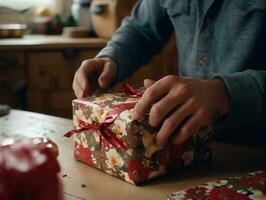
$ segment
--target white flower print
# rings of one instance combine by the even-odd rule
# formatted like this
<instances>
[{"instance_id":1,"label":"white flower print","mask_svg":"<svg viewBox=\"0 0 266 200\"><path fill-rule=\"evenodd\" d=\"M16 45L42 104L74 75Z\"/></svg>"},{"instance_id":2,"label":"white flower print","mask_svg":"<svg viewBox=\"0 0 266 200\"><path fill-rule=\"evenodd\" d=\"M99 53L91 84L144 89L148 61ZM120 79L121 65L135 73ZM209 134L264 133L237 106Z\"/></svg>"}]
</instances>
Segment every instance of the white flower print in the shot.
<instances>
[{"instance_id":1,"label":"white flower print","mask_svg":"<svg viewBox=\"0 0 266 200\"><path fill-rule=\"evenodd\" d=\"M94 131L92 132L93 136L92 136L98 144L100 141L100 133L98 131Z\"/></svg>"},{"instance_id":2,"label":"white flower print","mask_svg":"<svg viewBox=\"0 0 266 200\"><path fill-rule=\"evenodd\" d=\"M127 98L125 101L125 102L130 104L131 103L136 103L137 101L137 99L135 98ZM113 101L112 105L118 105L124 103L124 102L119 101L121 102L117 101Z\"/></svg>"},{"instance_id":3,"label":"white flower print","mask_svg":"<svg viewBox=\"0 0 266 200\"><path fill-rule=\"evenodd\" d=\"M119 119L116 119L113 124L112 131L120 138L127 135L126 127L126 123L123 121Z\"/></svg>"},{"instance_id":4,"label":"white flower print","mask_svg":"<svg viewBox=\"0 0 266 200\"><path fill-rule=\"evenodd\" d=\"M133 184L135 183L129 178L129 174L126 172L121 173L125 176L124 177L125 181Z\"/></svg>"},{"instance_id":5,"label":"white flower print","mask_svg":"<svg viewBox=\"0 0 266 200\"><path fill-rule=\"evenodd\" d=\"M106 102L107 101L112 101L115 99L113 98L117 96L114 94L108 93L106 93L100 96L96 97L95 97L94 101L91 102L98 104L100 103L101 104Z\"/></svg>"},{"instance_id":6,"label":"white flower print","mask_svg":"<svg viewBox=\"0 0 266 200\"><path fill-rule=\"evenodd\" d=\"M91 154L92 161L95 166L97 165L97 159L93 156L95 155Z\"/></svg>"},{"instance_id":7,"label":"white flower print","mask_svg":"<svg viewBox=\"0 0 266 200\"><path fill-rule=\"evenodd\" d=\"M186 192L184 191L180 191L178 192L173 193L170 195L171 196L166 199L168 200L183 200L187 199L186 196Z\"/></svg>"},{"instance_id":8,"label":"white flower print","mask_svg":"<svg viewBox=\"0 0 266 200\"><path fill-rule=\"evenodd\" d=\"M253 192L253 194L251 195L249 195L249 199L254 200L265 200L266 198L266 196L260 191L256 190L251 192Z\"/></svg>"},{"instance_id":9,"label":"white flower print","mask_svg":"<svg viewBox=\"0 0 266 200\"><path fill-rule=\"evenodd\" d=\"M78 144L80 144L81 143L80 138L76 135L78 134L74 134L73 139L73 141L77 143Z\"/></svg>"},{"instance_id":10,"label":"white flower print","mask_svg":"<svg viewBox=\"0 0 266 200\"><path fill-rule=\"evenodd\" d=\"M86 121L86 119L84 115L82 110L80 109L76 109L78 110L75 110L73 117L73 122L76 128L79 128L79 125L80 121Z\"/></svg>"},{"instance_id":11,"label":"white flower print","mask_svg":"<svg viewBox=\"0 0 266 200\"><path fill-rule=\"evenodd\" d=\"M143 144L145 148L145 155L147 158L151 158L152 155L157 151L162 149L162 146L161 146L156 143L154 143L153 136L149 133L145 131L144 132L142 139Z\"/></svg>"},{"instance_id":12,"label":"white flower print","mask_svg":"<svg viewBox=\"0 0 266 200\"><path fill-rule=\"evenodd\" d=\"M142 141L145 148L153 144L153 138L151 134L146 132L145 130L142 138Z\"/></svg>"},{"instance_id":13,"label":"white flower print","mask_svg":"<svg viewBox=\"0 0 266 200\"><path fill-rule=\"evenodd\" d=\"M84 132L80 133L80 141L82 145L84 148L88 148L88 142L86 137L84 133L82 133Z\"/></svg>"},{"instance_id":14,"label":"white flower print","mask_svg":"<svg viewBox=\"0 0 266 200\"><path fill-rule=\"evenodd\" d=\"M248 193L244 190L237 190L237 193L241 194L245 194L244 195Z\"/></svg>"},{"instance_id":15,"label":"white flower print","mask_svg":"<svg viewBox=\"0 0 266 200\"><path fill-rule=\"evenodd\" d=\"M106 160L107 166L110 169L114 169L116 167L122 167L124 165L124 161L121 156L120 156L116 150L117 149L110 149L110 150L106 152L107 162Z\"/></svg>"},{"instance_id":16,"label":"white flower print","mask_svg":"<svg viewBox=\"0 0 266 200\"><path fill-rule=\"evenodd\" d=\"M126 110L120 113L120 118L126 122L127 123L129 123L133 121L133 119L131 117L133 109L129 110Z\"/></svg>"},{"instance_id":17,"label":"white flower print","mask_svg":"<svg viewBox=\"0 0 266 200\"><path fill-rule=\"evenodd\" d=\"M223 180L217 180L206 183L210 188L219 187L224 186L229 182L226 180L221 179Z\"/></svg>"},{"instance_id":18,"label":"white flower print","mask_svg":"<svg viewBox=\"0 0 266 200\"><path fill-rule=\"evenodd\" d=\"M98 106L93 106L92 109L92 113L90 117L92 120L93 121L95 122L96 121L102 122L103 120L104 115L103 117L104 112L103 109Z\"/></svg>"}]
</instances>

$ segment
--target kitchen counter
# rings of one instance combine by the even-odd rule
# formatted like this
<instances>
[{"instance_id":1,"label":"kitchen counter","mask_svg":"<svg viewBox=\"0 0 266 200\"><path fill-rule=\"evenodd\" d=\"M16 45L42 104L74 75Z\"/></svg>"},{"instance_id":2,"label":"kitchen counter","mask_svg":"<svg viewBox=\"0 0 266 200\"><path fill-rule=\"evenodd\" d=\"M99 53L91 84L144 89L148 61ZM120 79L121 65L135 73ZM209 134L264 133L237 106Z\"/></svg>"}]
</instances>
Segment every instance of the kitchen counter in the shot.
<instances>
[{"instance_id":1,"label":"kitchen counter","mask_svg":"<svg viewBox=\"0 0 266 200\"><path fill-rule=\"evenodd\" d=\"M22 38L14 39L0 39L0 50L36 50L66 48L101 48L106 44L107 40L108 39L98 38L72 38L61 36L38 35L37 35L26 35Z\"/></svg>"}]
</instances>

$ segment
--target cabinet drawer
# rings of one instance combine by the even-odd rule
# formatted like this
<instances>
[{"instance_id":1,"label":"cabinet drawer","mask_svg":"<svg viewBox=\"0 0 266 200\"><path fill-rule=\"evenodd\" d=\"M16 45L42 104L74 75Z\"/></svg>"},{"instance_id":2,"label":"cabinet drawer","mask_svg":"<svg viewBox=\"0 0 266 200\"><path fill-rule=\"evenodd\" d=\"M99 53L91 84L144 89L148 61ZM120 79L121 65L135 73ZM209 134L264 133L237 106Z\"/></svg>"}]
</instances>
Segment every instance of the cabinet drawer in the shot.
<instances>
[{"instance_id":1,"label":"cabinet drawer","mask_svg":"<svg viewBox=\"0 0 266 200\"><path fill-rule=\"evenodd\" d=\"M28 110L57 116L63 117L72 118L72 100L76 98L72 90L61 91L53 92L40 92L29 90L27 96L27 106Z\"/></svg>"},{"instance_id":2,"label":"cabinet drawer","mask_svg":"<svg viewBox=\"0 0 266 200\"><path fill-rule=\"evenodd\" d=\"M24 66L25 65L25 61L24 52L20 51L0 51L0 68L7 68L5 67L11 68L20 66Z\"/></svg>"},{"instance_id":3,"label":"cabinet drawer","mask_svg":"<svg viewBox=\"0 0 266 200\"><path fill-rule=\"evenodd\" d=\"M98 53L95 51L76 51L70 52L72 51L65 51L50 51L33 53L29 53L29 65L27 75L28 73L28 83L29 89L34 90L48 90L52 91L64 89L72 89L72 82L74 74L77 69L82 61L87 58L93 57Z\"/></svg>"}]
</instances>

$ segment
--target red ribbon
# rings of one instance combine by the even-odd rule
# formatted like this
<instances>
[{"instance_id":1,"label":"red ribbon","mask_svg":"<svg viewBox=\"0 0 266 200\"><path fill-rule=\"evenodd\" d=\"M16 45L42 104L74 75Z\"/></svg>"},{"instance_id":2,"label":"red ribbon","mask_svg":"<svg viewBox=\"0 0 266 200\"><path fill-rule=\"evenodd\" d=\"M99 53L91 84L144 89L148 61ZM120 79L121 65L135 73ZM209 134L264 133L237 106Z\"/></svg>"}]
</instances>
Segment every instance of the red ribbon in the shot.
<instances>
[{"instance_id":1,"label":"red ribbon","mask_svg":"<svg viewBox=\"0 0 266 200\"><path fill-rule=\"evenodd\" d=\"M142 96L142 95L140 91L129 84L127 83L123 83L122 88L122 90L125 94L134 98L138 98Z\"/></svg>"},{"instance_id":2,"label":"red ribbon","mask_svg":"<svg viewBox=\"0 0 266 200\"><path fill-rule=\"evenodd\" d=\"M134 108L135 104L136 103L123 103L125 104L121 104L115 105L113 106L113 110L108 113L105 119L102 123L98 124L94 123L92 124L82 121L79 122L79 129L75 130L72 130L68 132L63 136L68 137L70 137L75 134L84 131L88 130L97 131L100 133L100 136L104 137L108 142L117 148L123 151L124 151L128 150L127 146L124 144L122 140L116 137L112 130L111 130L107 127L112 124L119 115L121 113L126 110L128 110ZM128 84L126 83L122 85L122 89L125 94L131 96L134 98L142 97L140 91ZM101 142L101 137L100 140Z\"/></svg>"}]
</instances>

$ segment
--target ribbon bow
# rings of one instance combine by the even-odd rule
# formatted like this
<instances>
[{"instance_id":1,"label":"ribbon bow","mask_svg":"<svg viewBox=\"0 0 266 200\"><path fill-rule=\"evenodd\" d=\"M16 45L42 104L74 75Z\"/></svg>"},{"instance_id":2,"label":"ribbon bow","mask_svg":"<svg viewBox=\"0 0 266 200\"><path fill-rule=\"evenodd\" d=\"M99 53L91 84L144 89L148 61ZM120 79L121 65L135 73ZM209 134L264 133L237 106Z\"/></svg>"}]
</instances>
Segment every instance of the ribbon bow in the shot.
<instances>
[{"instance_id":1,"label":"ribbon bow","mask_svg":"<svg viewBox=\"0 0 266 200\"><path fill-rule=\"evenodd\" d=\"M127 146L124 144L122 140L115 136L115 135L112 130L111 130L107 127L112 124L119 115L121 113L126 110L128 110L134 108L135 104L136 103L123 103L125 104L121 104L113 106L113 110L109 112L103 122L98 124L94 123L90 124L84 121L80 121L79 124L79 128L76 130L72 130L68 132L63 136L68 137L70 137L75 134L87 130L98 131L103 138L104 138L111 144L117 148L123 151L124 151L128 150ZM142 97L141 96L141 92L137 89L125 82L122 86L122 90L125 94L134 98Z\"/></svg>"}]
</instances>

